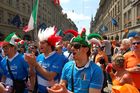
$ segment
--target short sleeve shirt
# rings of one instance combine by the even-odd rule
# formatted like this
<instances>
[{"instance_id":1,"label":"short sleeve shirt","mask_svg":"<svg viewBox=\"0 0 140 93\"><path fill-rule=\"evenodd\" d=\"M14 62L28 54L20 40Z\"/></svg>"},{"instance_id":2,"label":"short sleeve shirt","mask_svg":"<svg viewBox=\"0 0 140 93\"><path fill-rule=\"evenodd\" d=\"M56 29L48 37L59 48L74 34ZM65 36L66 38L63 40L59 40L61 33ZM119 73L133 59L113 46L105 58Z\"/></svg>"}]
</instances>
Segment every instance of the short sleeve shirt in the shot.
<instances>
[{"instance_id":1,"label":"short sleeve shirt","mask_svg":"<svg viewBox=\"0 0 140 93\"><path fill-rule=\"evenodd\" d=\"M44 56L44 54L40 54L37 58L37 62L45 69L48 71L52 72L56 72L57 74L57 76L53 79L56 81L57 81L61 78L60 77L62 70L63 67L66 62L65 63L64 58L61 58L63 57L55 52L52 53L52 54L47 57ZM38 88L39 92L44 93L46 93L47 89L46 91L46 87L49 87L50 86L47 79L46 79L38 72L37 71L38 81Z\"/></svg>"},{"instance_id":2,"label":"short sleeve shirt","mask_svg":"<svg viewBox=\"0 0 140 93\"><path fill-rule=\"evenodd\" d=\"M28 75L28 69L29 67L27 63L24 59L24 56L20 54L19 54L11 61L9 61L10 68L12 73L14 77L14 79L23 80L25 80ZM7 76L6 77L11 79L11 75L9 73L7 66L7 58L6 57L4 58L3 59L0 63L0 66L3 72L3 75Z\"/></svg>"},{"instance_id":3,"label":"short sleeve shirt","mask_svg":"<svg viewBox=\"0 0 140 93\"><path fill-rule=\"evenodd\" d=\"M63 69L61 78L62 80L66 80L68 84L67 88L71 91L72 89L72 70L73 72L73 76L74 84L73 82L74 88L74 93L89 93L89 88L101 89L103 84L103 73L101 69L101 68L91 61L90 61L88 66L83 69L79 70L77 68L74 62L75 61L72 61L68 62L66 65L65 63L64 69Z\"/></svg>"}]
</instances>

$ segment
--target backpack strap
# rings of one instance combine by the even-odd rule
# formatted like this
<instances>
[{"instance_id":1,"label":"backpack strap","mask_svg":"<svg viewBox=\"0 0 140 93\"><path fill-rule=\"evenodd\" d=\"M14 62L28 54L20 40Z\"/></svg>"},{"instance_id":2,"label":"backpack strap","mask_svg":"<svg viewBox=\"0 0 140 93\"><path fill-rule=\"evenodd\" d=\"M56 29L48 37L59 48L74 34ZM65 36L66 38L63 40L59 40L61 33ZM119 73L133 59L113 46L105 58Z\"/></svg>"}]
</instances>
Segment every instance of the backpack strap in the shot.
<instances>
[{"instance_id":1,"label":"backpack strap","mask_svg":"<svg viewBox=\"0 0 140 93\"><path fill-rule=\"evenodd\" d=\"M74 93L74 74L73 76L74 70L74 64L72 65L72 69L71 82L71 87L72 85L71 90L73 93Z\"/></svg>"},{"instance_id":2,"label":"backpack strap","mask_svg":"<svg viewBox=\"0 0 140 93\"><path fill-rule=\"evenodd\" d=\"M8 71L13 81L15 80L11 70L10 68L9 61L7 58L6 60Z\"/></svg>"}]
</instances>

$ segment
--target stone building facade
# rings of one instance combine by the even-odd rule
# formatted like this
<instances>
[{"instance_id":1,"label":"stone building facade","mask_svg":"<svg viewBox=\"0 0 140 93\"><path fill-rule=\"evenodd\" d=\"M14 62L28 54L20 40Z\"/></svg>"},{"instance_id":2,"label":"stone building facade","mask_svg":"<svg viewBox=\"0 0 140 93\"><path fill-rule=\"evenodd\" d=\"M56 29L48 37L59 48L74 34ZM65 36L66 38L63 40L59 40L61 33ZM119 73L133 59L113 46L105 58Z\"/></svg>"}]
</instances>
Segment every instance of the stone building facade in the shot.
<instances>
[{"instance_id":1,"label":"stone building facade","mask_svg":"<svg viewBox=\"0 0 140 93\"><path fill-rule=\"evenodd\" d=\"M34 41L36 38L34 34L34 31L29 31L31 32L26 33L22 31L23 27L27 25L31 14L33 5L35 1L36 0L0 0L0 33L4 34L5 36L12 32L15 32L21 36L21 37L26 36L27 36L33 39ZM54 0L39 0L39 5L37 21L37 29L39 29L39 26L44 23L47 27L56 25L55 26L59 29L57 30L61 29L63 31L67 29L73 29L77 30L77 28L73 21L67 18L67 15L62 13L62 7L54 4ZM21 23L19 28L18 29L15 25L11 24L11 22L16 15L18 15L20 17Z\"/></svg>"},{"instance_id":2,"label":"stone building facade","mask_svg":"<svg viewBox=\"0 0 140 93\"><path fill-rule=\"evenodd\" d=\"M140 10L139 12L140 6L140 1L138 0L100 0L100 2L98 10L94 19L95 23L94 26L95 32L99 32L98 33L107 35L108 37L114 39L115 39L118 35L119 39L125 38L127 33L132 32L130 31L135 31L140 32ZM112 19L115 19L117 23L117 25L113 25L112 23ZM106 26L107 30L103 29L104 26L105 28Z\"/></svg>"}]
</instances>

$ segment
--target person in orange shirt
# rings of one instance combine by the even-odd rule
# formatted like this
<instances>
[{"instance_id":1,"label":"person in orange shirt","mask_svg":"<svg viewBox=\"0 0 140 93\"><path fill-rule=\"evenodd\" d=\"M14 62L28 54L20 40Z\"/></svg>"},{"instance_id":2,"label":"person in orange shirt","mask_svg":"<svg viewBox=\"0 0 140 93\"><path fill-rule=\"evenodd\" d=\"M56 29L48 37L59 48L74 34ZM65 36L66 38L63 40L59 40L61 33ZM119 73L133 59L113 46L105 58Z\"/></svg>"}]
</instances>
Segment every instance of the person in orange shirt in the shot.
<instances>
[{"instance_id":1,"label":"person in orange shirt","mask_svg":"<svg viewBox=\"0 0 140 93\"><path fill-rule=\"evenodd\" d=\"M140 36L135 36L137 37L133 37L131 40L132 46L132 51L128 52L129 53L124 54L125 62L125 66L126 70L132 74L133 79L135 87L139 89L140 91L140 65L139 67L140 61Z\"/></svg>"},{"instance_id":2,"label":"person in orange shirt","mask_svg":"<svg viewBox=\"0 0 140 93\"><path fill-rule=\"evenodd\" d=\"M113 82L113 85L124 85L126 83L133 85L133 81L131 77L131 74L125 69L124 62L125 61L123 55L119 54L118 54L114 56L113 57L112 64L109 64L106 68L106 70L108 73L109 71ZM110 71L107 70L108 66L111 66L111 70L112 68L117 72L113 73L113 70L112 73L110 69Z\"/></svg>"},{"instance_id":3,"label":"person in orange shirt","mask_svg":"<svg viewBox=\"0 0 140 93\"><path fill-rule=\"evenodd\" d=\"M113 61L111 65L110 63L106 68L106 70L109 74L109 71L113 82L112 91L112 93L139 93L138 89L132 85L134 84L132 77L131 78L131 73L128 72L124 67L124 59L123 55L119 54L118 54L113 57ZM113 69L117 71L114 73L112 73L114 72L110 70L113 68Z\"/></svg>"}]
</instances>

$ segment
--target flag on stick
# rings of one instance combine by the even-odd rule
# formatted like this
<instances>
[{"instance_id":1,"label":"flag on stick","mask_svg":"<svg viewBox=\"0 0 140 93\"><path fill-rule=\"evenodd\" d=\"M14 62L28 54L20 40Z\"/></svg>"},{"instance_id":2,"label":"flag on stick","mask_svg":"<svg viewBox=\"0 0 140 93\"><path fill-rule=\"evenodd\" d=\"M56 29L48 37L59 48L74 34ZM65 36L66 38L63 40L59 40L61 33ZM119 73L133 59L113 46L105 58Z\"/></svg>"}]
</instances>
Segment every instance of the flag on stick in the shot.
<instances>
[{"instance_id":1,"label":"flag on stick","mask_svg":"<svg viewBox=\"0 0 140 93\"><path fill-rule=\"evenodd\" d=\"M27 27L26 25L23 29L24 32L28 32L34 29L34 28L37 23L37 14L38 8L39 0L36 0L34 5L33 8L29 21Z\"/></svg>"},{"instance_id":2,"label":"flag on stick","mask_svg":"<svg viewBox=\"0 0 140 93\"><path fill-rule=\"evenodd\" d=\"M56 33L57 36L61 36L63 33L61 29Z\"/></svg>"},{"instance_id":3,"label":"flag on stick","mask_svg":"<svg viewBox=\"0 0 140 93\"><path fill-rule=\"evenodd\" d=\"M60 1L58 0L54 0L54 4L56 5L60 5Z\"/></svg>"},{"instance_id":4,"label":"flag on stick","mask_svg":"<svg viewBox=\"0 0 140 93\"><path fill-rule=\"evenodd\" d=\"M112 18L112 20L111 20L113 25L116 26L118 26L118 21L117 23L116 19Z\"/></svg>"},{"instance_id":5,"label":"flag on stick","mask_svg":"<svg viewBox=\"0 0 140 93\"><path fill-rule=\"evenodd\" d=\"M18 29L20 27L21 23L20 17L21 16L17 15L12 19L11 23L17 27Z\"/></svg>"}]
</instances>

